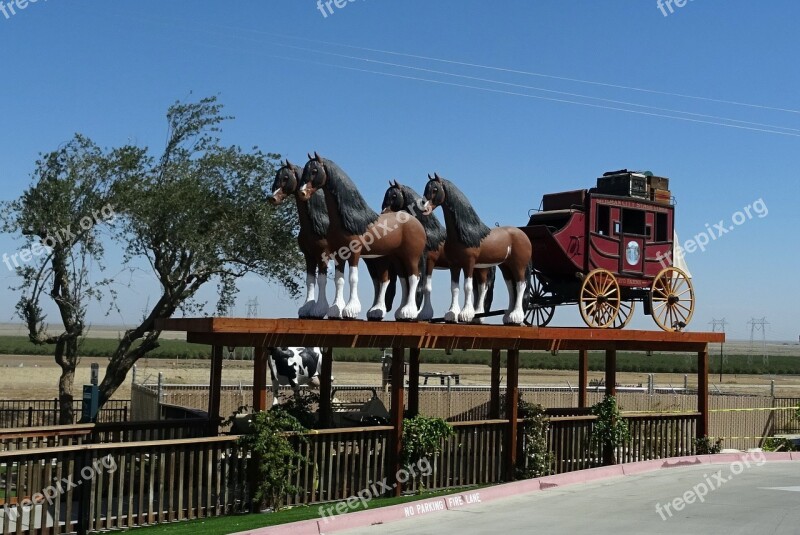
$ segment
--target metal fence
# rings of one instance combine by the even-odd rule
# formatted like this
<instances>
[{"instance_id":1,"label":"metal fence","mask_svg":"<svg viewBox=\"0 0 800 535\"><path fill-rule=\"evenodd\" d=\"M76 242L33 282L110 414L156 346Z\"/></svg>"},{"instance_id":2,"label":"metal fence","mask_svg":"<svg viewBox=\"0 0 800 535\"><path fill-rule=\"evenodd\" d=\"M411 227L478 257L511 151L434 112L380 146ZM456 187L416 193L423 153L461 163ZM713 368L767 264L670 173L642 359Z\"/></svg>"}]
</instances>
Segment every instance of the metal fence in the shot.
<instances>
[{"instance_id":1,"label":"metal fence","mask_svg":"<svg viewBox=\"0 0 800 535\"><path fill-rule=\"evenodd\" d=\"M0 400L0 428L35 427L51 426L59 424L60 402L58 398L46 400ZM97 422L127 422L130 414L131 400L111 400L99 411ZM73 400L73 424L78 422L82 418L83 400Z\"/></svg>"}]
</instances>

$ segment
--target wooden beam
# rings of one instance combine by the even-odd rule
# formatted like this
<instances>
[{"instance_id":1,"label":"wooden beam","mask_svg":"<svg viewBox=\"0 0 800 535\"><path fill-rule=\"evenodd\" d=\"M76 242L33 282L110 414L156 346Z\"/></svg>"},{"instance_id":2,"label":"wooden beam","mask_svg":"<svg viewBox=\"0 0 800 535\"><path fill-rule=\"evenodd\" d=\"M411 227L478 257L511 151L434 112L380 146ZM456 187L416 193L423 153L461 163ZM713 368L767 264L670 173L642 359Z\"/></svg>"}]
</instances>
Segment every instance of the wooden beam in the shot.
<instances>
[{"instance_id":1,"label":"wooden beam","mask_svg":"<svg viewBox=\"0 0 800 535\"><path fill-rule=\"evenodd\" d=\"M588 397L587 393L588 385L588 350L579 350L579 379L578 408L586 408L588 405Z\"/></svg>"},{"instance_id":2,"label":"wooden beam","mask_svg":"<svg viewBox=\"0 0 800 535\"><path fill-rule=\"evenodd\" d=\"M605 392L606 396L616 396L616 350L606 350L605 359Z\"/></svg>"},{"instance_id":3,"label":"wooden beam","mask_svg":"<svg viewBox=\"0 0 800 535\"><path fill-rule=\"evenodd\" d=\"M494 419L500 419L500 381L501 371L500 367L501 357L501 349L493 349L491 359L490 397L489 418Z\"/></svg>"},{"instance_id":4,"label":"wooden beam","mask_svg":"<svg viewBox=\"0 0 800 535\"><path fill-rule=\"evenodd\" d=\"M390 466L393 474L399 474L401 469L403 424L404 412L404 387L405 375L404 371L405 359L405 350L401 347L392 347L392 354L391 400L390 410L391 420L390 423L393 429L391 436ZM395 496L402 496L402 483L396 480L395 492Z\"/></svg>"},{"instance_id":5,"label":"wooden beam","mask_svg":"<svg viewBox=\"0 0 800 535\"><path fill-rule=\"evenodd\" d=\"M332 406L331 402L332 382L332 371L334 354L333 347L326 347L323 349L322 364L322 368L320 374L320 394L319 417L320 427L324 429L332 427Z\"/></svg>"},{"instance_id":6,"label":"wooden beam","mask_svg":"<svg viewBox=\"0 0 800 535\"><path fill-rule=\"evenodd\" d=\"M708 435L709 427L709 381L708 377L709 367L709 356L708 349L706 346L706 350L698 353L698 411L700 415L697 428L697 437L703 437Z\"/></svg>"},{"instance_id":7,"label":"wooden beam","mask_svg":"<svg viewBox=\"0 0 800 535\"><path fill-rule=\"evenodd\" d=\"M409 352L409 377L408 381L409 385L408 398L408 413L409 417L416 417L419 413L419 383L420 361L420 348L411 348Z\"/></svg>"},{"instance_id":8,"label":"wooden beam","mask_svg":"<svg viewBox=\"0 0 800 535\"><path fill-rule=\"evenodd\" d=\"M515 477L517 458L517 429L519 390L518 389L519 365L519 350L513 349L507 350L507 375L506 398L506 417L508 421L505 449L506 453L506 481L513 481Z\"/></svg>"},{"instance_id":9,"label":"wooden beam","mask_svg":"<svg viewBox=\"0 0 800 535\"><path fill-rule=\"evenodd\" d=\"M254 412L257 412L266 410L267 398L267 388L268 356L265 348L261 347L254 347L253 386L253 399L252 403Z\"/></svg>"},{"instance_id":10,"label":"wooden beam","mask_svg":"<svg viewBox=\"0 0 800 535\"><path fill-rule=\"evenodd\" d=\"M219 345L214 345L212 349L211 367L210 376L209 392L208 415L209 419L208 436L217 436L219 431L220 417L220 404L224 348Z\"/></svg>"}]
</instances>

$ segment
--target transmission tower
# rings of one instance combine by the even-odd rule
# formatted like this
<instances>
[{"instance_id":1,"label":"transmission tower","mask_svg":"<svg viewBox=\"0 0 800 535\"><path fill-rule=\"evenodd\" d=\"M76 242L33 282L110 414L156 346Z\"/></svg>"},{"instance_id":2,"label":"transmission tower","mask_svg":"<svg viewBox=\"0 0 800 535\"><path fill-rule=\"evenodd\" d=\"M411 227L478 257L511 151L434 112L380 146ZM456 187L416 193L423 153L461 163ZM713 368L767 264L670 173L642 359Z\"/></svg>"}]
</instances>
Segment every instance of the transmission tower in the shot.
<instances>
[{"instance_id":1,"label":"transmission tower","mask_svg":"<svg viewBox=\"0 0 800 535\"><path fill-rule=\"evenodd\" d=\"M725 328L728 323L724 317L720 320L713 318L709 323L712 327L712 332L717 332L719 328L719 332L725 333ZM724 355L724 343L720 343L720 382L722 382L723 368L723 364L728 364L728 359L727 355Z\"/></svg>"},{"instance_id":2,"label":"transmission tower","mask_svg":"<svg viewBox=\"0 0 800 535\"><path fill-rule=\"evenodd\" d=\"M257 297L251 299L247 301L246 306L247 307L246 316L248 318L259 318L259 305Z\"/></svg>"},{"instance_id":3,"label":"transmission tower","mask_svg":"<svg viewBox=\"0 0 800 535\"><path fill-rule=\"evenodd\" d=\"M769 325L765 317L760 318L753 318L747 323L751 327L750 342L750 348L751 354L754 350L754 346L756 339L756 333L760 331L761 335L761 343L762 355L764 364L768 364L768 358L766 340L766 326Z\"/></svg>"}]
</instances>

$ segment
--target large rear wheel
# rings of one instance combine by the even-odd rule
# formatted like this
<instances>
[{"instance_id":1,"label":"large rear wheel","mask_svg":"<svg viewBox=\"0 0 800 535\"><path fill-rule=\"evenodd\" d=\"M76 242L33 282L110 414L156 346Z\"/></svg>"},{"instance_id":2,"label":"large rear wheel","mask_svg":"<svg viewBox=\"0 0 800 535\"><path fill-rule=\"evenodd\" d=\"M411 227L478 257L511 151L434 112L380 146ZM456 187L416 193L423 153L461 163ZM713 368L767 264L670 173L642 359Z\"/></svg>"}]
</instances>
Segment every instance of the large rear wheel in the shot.
<instances>
[{"instance_id":1,"label":"large rear wheel","mask_svg":"<svg viewBox=\"0 0 800 535\"><path fill-rule=\"evenodd\" d=\"M650 294L650 307L653 318L660 328L666 331L680 331L687 326L693 315L695 303L695 297L692 283L688 276L681 269L674 267L666 267L654 279Z\"/></svg>"},{"instance_id":2,"label":"large rear wheel","mask_svg":"<svg viewBox=\"0 0 800 535\"><path fill-rule=\"evenodd\" d=\"M594 328L607 328L613 326L614 322L618 315L621 302L621 294L619 285L614 275L606 269L595 269L586 275L581 286L579 297L579 306L582 317L587 325Z\"/></svg>"}]
</instances>

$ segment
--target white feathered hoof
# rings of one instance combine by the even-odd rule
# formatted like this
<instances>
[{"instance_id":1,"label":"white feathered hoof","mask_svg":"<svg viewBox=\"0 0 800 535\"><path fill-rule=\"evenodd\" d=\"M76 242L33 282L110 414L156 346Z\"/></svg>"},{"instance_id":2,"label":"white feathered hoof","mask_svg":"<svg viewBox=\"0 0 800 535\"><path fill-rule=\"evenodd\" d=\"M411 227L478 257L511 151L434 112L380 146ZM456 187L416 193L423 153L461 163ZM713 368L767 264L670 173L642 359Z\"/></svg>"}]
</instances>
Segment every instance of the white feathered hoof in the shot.
<instances>
[{"instance_id":1,"label":"white feathered hoof","mask_svg":"<svg viewBox=\"0 0 800 535\"><path fill-rule=\"evenodd\" d=\"M383 320L386 314L385 308L377 307L372 307L367 313L367 319L371 321L379 321Z\"/></svg>"},{"instance_id":2,"label":"white feathered hoof","mask_svg":"<svg viewBox=\"0 0 800 535\"><path fill-rule=\"evenodd\" d=\"M342 312L342 319L357 319L361 311L361 305L359 301L349 302Z\"/></svg>"},{"instance_id":3,"label":"white feathered hoof","mask_svg":"<svg viewBox=\"0 0 800 535\"><path fill-rule=\"evenodd\" d=\"M473 307L465 307L458 316L458 321L462 323L469 323L473 321L475 313Z\"/></svg>"},{"instance_id":4,"label":"white feathered hoof","mask_svg":"<svg viewBox=\"0 0 800 535\"><path fill-rule=\"evenodd\" d=\"M504 324L509 325L522 325L524 318L524 311L514 311L505 314L503 320Z\"/></svg>"},{"instance_id":5,"label":"white feathered hoof","mask_svg":"<svg viewBox=\"0 0 800 535\"><path fill-rule=\"evenodd\" d=\"M316 301L308 301L302 305L298 311L298 317L302 319L305 318L309 318L314 317L314 312L316 308Z\"/></svg>"},{"instance_id":6,"label":"white feathered hoof","mask_svg":"<svg viewBox=\"0 0 800 535\"><path fill-rule=\"evenodd\" d=\"M418 310L415 305L412 303L397 310L395 314L395 319L398 321L415 321L418 317Z\"/></svg>"}]
</instances>

